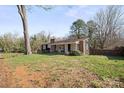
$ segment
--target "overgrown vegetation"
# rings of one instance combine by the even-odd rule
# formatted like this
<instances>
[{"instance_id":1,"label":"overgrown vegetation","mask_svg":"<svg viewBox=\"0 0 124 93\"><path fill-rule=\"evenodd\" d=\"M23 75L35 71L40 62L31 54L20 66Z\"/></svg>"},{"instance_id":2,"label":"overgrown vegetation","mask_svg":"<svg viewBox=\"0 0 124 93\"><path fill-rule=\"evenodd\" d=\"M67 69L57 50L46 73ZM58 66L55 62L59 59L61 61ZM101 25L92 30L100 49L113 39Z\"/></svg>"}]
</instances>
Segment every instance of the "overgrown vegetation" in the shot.
<instances>
[{"instance_id":1,"label":"overgrown vegetation","mask_svg":"<svg viewBox=\"0 0 124 93\"><path fill-rule=\"evenodd\" d=\"M19 13L23 13L23 15L20 14L23 22L24 34L24 38L20 37L17 36L19 35L8 33L0 36L0 50L2 49L4 53L3 54L3 58L5 59L0 59L1 64L0 65L0 87L124 87L124 59L123 57L101 56L97 56L87 55L81 56L81 55L80 51L72 51L70 52L70 56L61 55L56 53L48 54L50 53L39 54L32 54L32 53L41 53L40 48L41 50L41 44L45 42L48 42L51 36L50 35L43 32L34 35L30 37L28 35L28 25L26 21L27 20L26 15L26 10L25 6L19 5L18 7ZM72 39L72 40L76 38L79 39L83 37L89 37L90 44L90 48L98 49L102 49L106 48L121 39L120 36L120 32L123 31L123 14L120 6L108 6L105 10L101 10L97 13L96 14L95 19L91 20L86 23L81 19L79 19L73 22L71 28L70 35L66 38L64 39ZM124 47L119 47L121 48L117 48L122 50L122 54L124 54ZM24 55L24 53L29 54L33 55ZM26 17L23 19L22 15ZM16 53L11 53L14 52Z\"/></svg>"},{"instance_id":2,"label":"overgrown vegetation","mask_svg":"<svg viewBox=\"0 0 124 93\"><path fill-rule=\"evenodd\" d=\"M27 87L33 87L32 82L33 84L35 83L34 87L124 87L124 81L123 83L124 75L124 58L122 57L116 57L96 56L72 56L68 56L52 54L35 54L28 56L21 54L4 54L5 61L11 66L12 70L12 71L16 71L17 69L21 67L23 68L24 67L26 69L23 69L24 73L27 73L25 77L19 77L23 80L26 80L29 84L30 86L27 85ZM39 78L35 79L32 80L33 77L29 79L30 75L32 76L33 73ZM43 77L41 77L42 75L40 77L40 74L43 74ZM24 83L19 85L22 87ZM20 68L19 72L21 70Z\"/></svg>"},{"instance_id":3,"label":"overgrown vegetation","mask_svg":"<svg viewBox=\"0 0 124 93\"><path fill-rule=\"evenodd\" d=\"M122 7L120 6L116 6L112 5L114 6L108 6L104 9L100 9L96 14L95 16L94 14L94 19L87 21L87 23L82 20L84 19L78 19L72 23L72 26L70 28L71 32L70 30L70 36L67 38L79 38L77 39L84 37L89 37L90 47L90 48L97 49L103 49L107 48L112 45L116 42L118 42L122 39L120 33L123 33L123 30L124 26L123 28L124 23L123 18L124 20L124 15L122 9Z\"/></svg>"},{"instance_id":4,"label":"overgrown vegetation","mask_svg":"<svg viewBox=\"0 0 124 93\"><path fill-rule=\"evenodd\" d=\"M121 56L124 56L124 47L122 45L121 47L117 47L114 49L119 50L121 51Z\"/></svg>"},{"instance_id":5,"label":"overgrown vegetation","mask_svg":"<svg viewBox=\"0 0 124 93\"><path fill-rule=\"evenodd\" d=\"M76 51L70 51L69 55L72 56L81 56L83 54L78 50Z\"/></svg>"},{"instance_id":6,"label":"overgrown vegetation","mask_svg":"<svg viewBox=\"0 0 124 93\"><path fill-rule=\"evenodd\" d=\"M14 52L17 53L25 53L26 52L25 48L24 44L25 46L24 41L24 39L23 38L18 36L18 34L6 33L5 34L0 36L0 48L2 48L3 52L8 53ZM41 31L41 32L34 35L30 37L31 47L33 53L37 53L39 49L41 52L41 44L45 42L48 42L50 38L50 34L48 34L43 31Z\"/></svg>"}]
</instances>

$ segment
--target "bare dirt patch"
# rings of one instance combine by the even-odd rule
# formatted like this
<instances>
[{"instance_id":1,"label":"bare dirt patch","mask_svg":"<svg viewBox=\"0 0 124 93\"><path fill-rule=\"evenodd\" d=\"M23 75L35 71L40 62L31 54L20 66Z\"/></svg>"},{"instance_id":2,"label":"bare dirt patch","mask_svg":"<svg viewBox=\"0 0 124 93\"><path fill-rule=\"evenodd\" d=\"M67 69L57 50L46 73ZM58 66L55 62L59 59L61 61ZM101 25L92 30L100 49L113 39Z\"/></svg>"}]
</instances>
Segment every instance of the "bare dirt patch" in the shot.
<instances>
[{"instance_id":1,"label":"bare dirt patch","mask_svg":"<svg viewBox=\"0 0 124 93\"><path fill-rule=\"evenodd\" d=\"M12 71L11 71L9 66L3 62L3 59L0 59L0 87L11 87L12 79Z\"/></svg>"},{"instance_id":2,"label":"bare dirt patch","mask_svg":"<svg viewBox=\"0 0 124 93\"><path fill-rule=\"evenodd\" d=\"M16 81L16 85L12 86L15 87L45 87L47 82L46 79L48 77L47 73L39 72L35 71L37 72L32 72L28 71L27 67L25 66L19 66L17 67L16 68L16 69L14 73L14 77Z\"/></svg>"},{"instance_id":3,"label":"bare dirt patch","mask_svg":"<svg viewBox=\"0 0 124 93\"><path fill-rule=\"evenodd\" d=\"M49 67L45 64L42 66L47 69L42 71L40 70L32 71L28 70L30 69L30 66L27 65L17 66L16 69L12 70L10 66L9 68L9 65L5 63L3 59L0 59L0 87L17 87L24 88L41 87L75 87L124 87L124 83L119 81L120 80L114 80L110 79L106 80L102 80L95 74L91 72L86 69L82 68L71 68L55 67L49 70L46 68Z\"/></svg>"},{"instance_id":4,"label":"bare dirt patch","mask_svg":"<svg viewBox=\"0 0 124 93\"><path fill-rule=\"evenodd\" d=\"M76 87L90 87L90 82L93 80L97 80L98 79L97 75L93 74L94 73L89 73L87 70L82 68L83 69L76 68L74 69L69 69L65 71L61 70L55 71L57 72L53 72L52 71L51 76L53 76L50 81L53 81L51 82L52 84L48 87L73 87L71 88ZM59 74L54 74L57 73Z\"/></svg>"}]
</instances>

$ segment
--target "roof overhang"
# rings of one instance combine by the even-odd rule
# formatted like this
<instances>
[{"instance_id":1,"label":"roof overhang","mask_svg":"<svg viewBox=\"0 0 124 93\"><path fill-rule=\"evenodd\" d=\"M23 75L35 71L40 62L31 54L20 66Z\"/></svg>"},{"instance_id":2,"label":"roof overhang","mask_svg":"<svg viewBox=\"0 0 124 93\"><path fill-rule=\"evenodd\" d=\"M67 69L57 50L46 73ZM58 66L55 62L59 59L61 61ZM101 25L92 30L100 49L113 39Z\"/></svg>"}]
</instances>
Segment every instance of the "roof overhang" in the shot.
<instances>
[{"instance_id":1,"label":"roof overhang","mask_svg":"<svg viewBox=\"0 0 124 93\"><path fill-rule=\"evenodd\" d=\"M54 43L50 43L50 45L58 45L71 44L78 44L79 42L80 41L76 41L72 42L64 42Z\"/></svg>"},{"instance_id":2,"label":"roof overhang","mask_svg":"<svg viewBox=\"0 0 124 93\"><path fill-rule=\"evenodd\" d=\"M81 41L84 41L90 39L88 38L81 38L83 39L79 39L75 41L62 42L49 43L44 43L41 45L48 45L46 44L53 45L57 45L70 44L78 44L80 40Z\"/></svg>"}]
</instances>

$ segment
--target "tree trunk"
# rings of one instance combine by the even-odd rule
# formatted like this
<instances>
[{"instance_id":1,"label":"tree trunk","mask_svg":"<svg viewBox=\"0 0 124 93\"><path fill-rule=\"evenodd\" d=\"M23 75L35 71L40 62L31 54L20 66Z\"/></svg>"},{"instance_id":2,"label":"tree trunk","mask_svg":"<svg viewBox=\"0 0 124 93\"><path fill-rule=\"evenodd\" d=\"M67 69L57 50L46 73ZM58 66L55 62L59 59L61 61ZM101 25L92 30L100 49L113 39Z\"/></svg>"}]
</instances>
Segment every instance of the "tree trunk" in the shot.
<instances>
[{"instance_id":1,"label":"tree trunk","mask_svg":"<svg viewBox=\"0 0 124 93\"><path fill-rule=\"evenodd\" d=\"M100 43L100 49L104 49L104 43Z\"/></svg>"},{"instance_id":2,"label":"tree trunk","mask_svg":"<svg viewBox=\"0 0 124 93\"><path fill-rule=\"evenodd\" d=\"M32 54L31 49L29 36L28 31L28 24L27 20L26 9L24 5L17 5L18 11L21 17L22 22L23 26L24 39L25 43L26 54L28 55Z\"/></svg>"}]
</instances>

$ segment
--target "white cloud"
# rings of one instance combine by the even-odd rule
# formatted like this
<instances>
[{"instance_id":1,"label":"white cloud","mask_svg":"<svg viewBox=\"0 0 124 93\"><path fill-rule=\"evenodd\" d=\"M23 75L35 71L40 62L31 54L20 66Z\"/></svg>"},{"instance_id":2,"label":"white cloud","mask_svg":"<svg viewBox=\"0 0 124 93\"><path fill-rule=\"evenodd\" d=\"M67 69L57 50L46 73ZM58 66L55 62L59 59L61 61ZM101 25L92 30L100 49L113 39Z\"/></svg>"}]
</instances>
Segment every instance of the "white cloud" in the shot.
<instances>
[{"instance_id":1,"label":"white cloud","mask_svg":"<svg viewBox=\"0 0 124 93\"><path fill-rule=\"evenodd\" d=\"M88 7L89 6L83 5L85 6L80 6L69 8L71 9L64 14L67 16L69 16L77 18L81 16L80 14L79 16L80 11Z\"/></svg>"},{"instance_id":2,"label":"white cloud","mask_svg":"<svg viewBox=\"0 0 124 93\"><path fill-rule=\"evenodd\" d=\"M77 18L78 16L77 17L78 11L76 9L72 9L70 10L64 15L69 16Z\"/></svg>"},{"instance_id":3,"label":"white cloud","mask_svg":"<svg viewBox=\"0 0 124 93\"><path fill-rule=\"evenodd\" d=\"M88 20L93 17L96 12L97 8L95 6L95 8L91 6L86 5L84 6L79 6L70 8L65 14L67 16L75 18L81 18L87 21Z\"/></svg>"}]
</instances>

